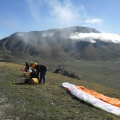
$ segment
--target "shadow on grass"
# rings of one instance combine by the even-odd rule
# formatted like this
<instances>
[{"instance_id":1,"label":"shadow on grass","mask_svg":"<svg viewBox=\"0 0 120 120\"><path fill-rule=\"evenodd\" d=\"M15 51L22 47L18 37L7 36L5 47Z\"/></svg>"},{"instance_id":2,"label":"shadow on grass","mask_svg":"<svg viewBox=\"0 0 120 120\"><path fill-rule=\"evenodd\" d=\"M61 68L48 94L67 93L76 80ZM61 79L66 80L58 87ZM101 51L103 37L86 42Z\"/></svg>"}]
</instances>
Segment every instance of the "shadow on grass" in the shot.
<instances>
[{"instance_id":1,"label":"shadow on grass","mask_svg":"<svg viewBox=\"0 0 120 120\"><path fill-rule=\"evenodd\" d=\"M22 82L24 83L20 82L18 83L13 83L11 84L20 85L27 85L29 84Z\"/></svg>"},{"instance_id":2,"label":"shadow on grass","mask_svg":"<svg viewBox=\"0 0 120 120\"><path fill-rule=\"evenodd\" d=\"M96 108L94 106L78 98L70 93L70 91L66 90L66 93L70 95L72 99L79 101L80 103L88 106L89 107Z\"/></svg>"},{"instance_id":3,"label":"shadow on grass","mask_svg":"<svg viewBox=\"0 0 120 120\"><path fill-rule=\"evenodd\" d=\"M29 85L28 82L29 84L29 79L25 79L24 82L14 83L12 84L19 85Z\"/></svg>"}]
</instances>

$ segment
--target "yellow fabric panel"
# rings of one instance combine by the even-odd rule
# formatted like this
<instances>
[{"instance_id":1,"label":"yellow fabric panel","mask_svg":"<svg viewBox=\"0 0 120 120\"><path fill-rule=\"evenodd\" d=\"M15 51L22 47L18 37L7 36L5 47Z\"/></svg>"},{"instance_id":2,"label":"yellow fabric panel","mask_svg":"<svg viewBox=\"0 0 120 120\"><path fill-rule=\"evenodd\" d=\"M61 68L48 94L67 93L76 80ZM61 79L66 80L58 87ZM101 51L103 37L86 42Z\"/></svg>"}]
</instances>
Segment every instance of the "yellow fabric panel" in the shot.
<instances>
[{"instance_id":1,"label":"yellow fabric panel","mask_svg":"<svg viewBox=\"0 0 120 120\"><path fill-rule=\"evenodd\" d=\"M31 78L29 82L29 84L34 85L38 85L39 81L37 78Z\"/></svg>"}]
</instances>

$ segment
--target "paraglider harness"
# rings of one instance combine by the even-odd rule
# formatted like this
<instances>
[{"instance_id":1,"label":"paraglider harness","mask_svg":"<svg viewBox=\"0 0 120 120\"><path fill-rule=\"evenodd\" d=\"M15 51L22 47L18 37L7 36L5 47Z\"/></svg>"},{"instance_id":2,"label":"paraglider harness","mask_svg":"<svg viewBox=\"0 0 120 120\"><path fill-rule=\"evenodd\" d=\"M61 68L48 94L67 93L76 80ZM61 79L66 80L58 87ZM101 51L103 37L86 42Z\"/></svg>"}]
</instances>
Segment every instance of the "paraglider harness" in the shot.
<instances>
[{"instance_id":1,"label":"paraglider harness","mask_svg":"<svg viewBox=\"0 0 120 120\"><path fill-rule=\"evenodd\" d=\"M33 84L38 84L38 76L37 73L36 69L32 68L34 69L30 69L30 67L28 63L26 61L25 64L26 66L24 70L23 71L25 79L26 78L24 82L25 83L30 84L30 83ZM34 80L37 82L37 83L34 83L33 79ZM31 82L32 82L32 83L31 83Z\"/></svg>"},{"instance_id":2,"label":"paraglider harness","mask_svg":"<svg viewBox=\"0 0 120 120\"><path fill-rule=\"evenodd\" d=\"M37 69L32 69L32 71L33 72L29 73L29 78L27 78L25 79L25 83L26 83L30 84L29 83L32 78L37 78L38 80L38 76L36 70Z\"/></svg>"}]
</instances>

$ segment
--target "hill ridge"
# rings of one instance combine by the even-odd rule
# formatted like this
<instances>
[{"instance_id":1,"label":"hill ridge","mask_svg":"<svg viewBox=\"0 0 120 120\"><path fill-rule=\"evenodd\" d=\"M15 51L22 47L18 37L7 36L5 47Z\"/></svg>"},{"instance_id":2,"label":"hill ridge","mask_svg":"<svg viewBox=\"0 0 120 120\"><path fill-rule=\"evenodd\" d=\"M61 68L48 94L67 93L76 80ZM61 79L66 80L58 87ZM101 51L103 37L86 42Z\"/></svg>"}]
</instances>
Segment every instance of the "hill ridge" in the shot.
<instances>
[{"instance_id":1,"label":"hill ridge","mask_svg":"<svg viewBox=\"0 0 120 120\"><path fill-rule=\"evenodd\" d=\"M29 55L34 56L32 57L38 56L42 58L50 58L67 59L65 60L72 58L80 60L105 60L116 59L120 58L120 44L115 44L111 42L102 41L98 40L96 42L92 43L86 40L89 38L87 38L84 40L80 41L76 41L76 40L71 34L76 32L81 33L100 33L99 31L93 28L82 27L76 26L72 26L74 27L69 27L61 29L51 29L44 31L39 31L23 32L19 32L12 34L12 35L1 40L0 41L0 49L10 51L17 53L17 52L20 53ZM77 38L77 33L76 36ZM70 38L73 37L72 39Z\"/></svg>"}]
</instances>

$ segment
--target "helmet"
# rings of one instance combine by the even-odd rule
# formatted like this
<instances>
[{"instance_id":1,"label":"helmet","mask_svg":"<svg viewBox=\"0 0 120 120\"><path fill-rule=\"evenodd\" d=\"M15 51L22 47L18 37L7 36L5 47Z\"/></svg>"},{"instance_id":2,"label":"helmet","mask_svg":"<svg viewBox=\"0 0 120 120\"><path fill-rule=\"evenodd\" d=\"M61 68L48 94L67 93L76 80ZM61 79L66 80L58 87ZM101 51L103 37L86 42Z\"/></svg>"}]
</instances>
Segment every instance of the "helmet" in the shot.
<instances>
[{"instance_id":1,"label":"helmet","mask_svg":"<svg viewBox=\"0 0 120 120\"><path fill-rule=\"evenodd\" d=\"M36 65L38 64L36 63L32 63Z\"/></svg>"},{"instance_id":2,"label":"helmet","mask_svg":"<svg viewBox=\"0 0 120 120\"><path fill-rule=\"evenodd\" d=\"M29 65L33 68L38 64L36 63L32 63Z\"/></svg>"}]
</instances>

